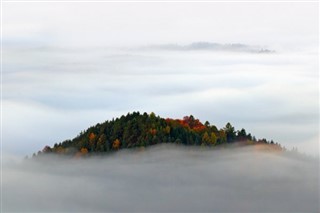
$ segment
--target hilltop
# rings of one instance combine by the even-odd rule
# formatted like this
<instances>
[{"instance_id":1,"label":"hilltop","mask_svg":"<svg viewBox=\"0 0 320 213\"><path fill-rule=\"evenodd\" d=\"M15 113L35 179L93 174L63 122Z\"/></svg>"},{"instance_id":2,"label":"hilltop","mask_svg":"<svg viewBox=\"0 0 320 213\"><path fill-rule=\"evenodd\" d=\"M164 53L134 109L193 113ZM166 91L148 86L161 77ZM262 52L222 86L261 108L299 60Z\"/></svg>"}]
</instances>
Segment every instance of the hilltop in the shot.
<instances>
[{"instance_id":1,"label":"hilltop","mask_svg":"<svg viewBox=\"0 0 320 213\"><path fill-rule=\"evenodd\" d=\"M245 129L237 130L228 122L221 130L208 122L202 123L192 115L186 116L182 119L162 118L152 113L147 113L133 112L115 119L101 123L95 125L82 132L77 136L71 140L67 140L57 143L52 146L45 146L42 151L39 151L37 155L50 154L56 154L74 157L81 157L96 154L105 154L115 152L121 149L128 149L142 147L146 147L157 144L166 143L181 144L191 146L216 147L222 148L231 145L243 146L248 145L259 145L255 147L260 150L282 151L286 150L277 143L263 139L257 139L249 133L247 133Z\"/></svg>"},{"instance_id":2,"label":"hilltop","mask_svg":"<svg viewBox=\"0 0 320 213\"><path fill-rule=\"evenodd\" d=\"M222 147L233 144L244 146L245 145L258 145L257 149L276 151L283 151L284 149L279 144L263 139L257 139L249 133L247 133L245 129L237 130L228 122L224 128L218 129L215 125L211 125L207 120L204 124L192 116L186 116L182 119L162 118L152 113L147 113L133 112L115 119L101 123L95 125L82 132L77 136L71 140L66 140L62 142L54 144L53 147L49 146L45 146L42 151L38 151L38 155L51 153L77 157L86 156L92 154L103 154L115 152L121 149L126 149L142 147L146 147L157 144L166 143L180 144L193 146L214 147Z\"/></svg>"}]
</instances>

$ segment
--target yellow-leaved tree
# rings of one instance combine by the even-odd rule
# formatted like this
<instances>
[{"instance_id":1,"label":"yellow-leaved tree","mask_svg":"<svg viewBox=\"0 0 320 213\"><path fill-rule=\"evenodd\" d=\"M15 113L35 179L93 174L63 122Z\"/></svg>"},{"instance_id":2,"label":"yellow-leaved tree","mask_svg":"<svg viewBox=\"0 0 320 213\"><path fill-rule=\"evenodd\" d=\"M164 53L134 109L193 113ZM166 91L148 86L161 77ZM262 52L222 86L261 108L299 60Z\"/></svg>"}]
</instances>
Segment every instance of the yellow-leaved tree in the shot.
<instances>
[{"instance_id":1,"label":"yellow-leaved tree","mask_svg":"<svg viewBox=\"0 0 320 213\"><path fill-rule=\"evenodd\" d=\"M112 147L112 149L117 150L120 148L121 143L119 139L117 139L113 142Z\"/></svg>"}]
</instances>

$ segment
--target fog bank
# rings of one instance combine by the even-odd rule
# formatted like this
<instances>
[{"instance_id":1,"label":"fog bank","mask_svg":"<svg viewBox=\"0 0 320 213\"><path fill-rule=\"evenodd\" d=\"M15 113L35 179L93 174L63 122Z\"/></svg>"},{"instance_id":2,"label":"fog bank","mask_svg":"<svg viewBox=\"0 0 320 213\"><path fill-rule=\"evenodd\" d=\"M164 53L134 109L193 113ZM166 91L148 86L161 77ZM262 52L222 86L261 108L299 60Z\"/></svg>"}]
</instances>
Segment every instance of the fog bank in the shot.
<instances>
[{"instance_id":1,"label":"fog bank","mask_svg":"<svg viewBox=\"0 0 320 213\"><path fill-rule=\"evenodd\" d=\"M200 148L189 148L171 145L158 145L144 150L126 151L120 151L105 157L99 157L76 160L59 159L54 157L49 157L40 161L28 160L27 162L11 161L3 164L3 204L2 208L3 212L19 211L24 212L123 212L319 212L319 169L317 160L303 160L278 154L272 154L254 150L254 148L242 148L222 150L204 150Z\"/></svg>"}]
</instances>

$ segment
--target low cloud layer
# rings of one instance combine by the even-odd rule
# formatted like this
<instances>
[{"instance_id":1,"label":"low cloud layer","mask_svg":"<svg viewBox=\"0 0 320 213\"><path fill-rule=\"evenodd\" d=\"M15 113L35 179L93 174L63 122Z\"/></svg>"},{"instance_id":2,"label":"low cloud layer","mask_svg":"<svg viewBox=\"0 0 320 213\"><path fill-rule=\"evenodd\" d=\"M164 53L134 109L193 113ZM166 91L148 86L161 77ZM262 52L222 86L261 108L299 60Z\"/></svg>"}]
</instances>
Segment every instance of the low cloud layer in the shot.
<instances>
[{"instance_id":1,"label":"low cloud layer","mask_svg":"<svg viewBox=\"0 0 320 213\"><path fill-rule=\"evenodd\" d=\"M203 122L207 121L221 128L229 121L238 129L244 128L259 138L271 139L289 148L296 147L309 154L318 155L318 96L317 55L296 53L257 54L246 53L226 53L211 51L181 51L139 50L115 48L61 48L46 46L42 48L20 48L8 47L4 49L3 96L3 147L6 152L23 155L29 155L44 147L74 137L81 131L96 123L111 119L133 111L154 112L162 117L182 118L183 116L192 114Z\"/></svg>"},{"instance_id":2,"label":"low cloud layer","mask_svg":"<svg viewBox=\"0 0 320 213\"><path fill-rule=\"evenodd\" d=\"M72 160L50 158L39 161L19 162L5 162L3 170L3 204L2 208L4 212L16 211L25 212L69 212L73 211L92 212L306 212L319 212L319 189L318 162L308 159L297 159L280 155L263 153L252 149L216 150L205 150L169 145L162 145L152 147L146 150L122 151L107 157Z\"/></svg>"}]
</instances>

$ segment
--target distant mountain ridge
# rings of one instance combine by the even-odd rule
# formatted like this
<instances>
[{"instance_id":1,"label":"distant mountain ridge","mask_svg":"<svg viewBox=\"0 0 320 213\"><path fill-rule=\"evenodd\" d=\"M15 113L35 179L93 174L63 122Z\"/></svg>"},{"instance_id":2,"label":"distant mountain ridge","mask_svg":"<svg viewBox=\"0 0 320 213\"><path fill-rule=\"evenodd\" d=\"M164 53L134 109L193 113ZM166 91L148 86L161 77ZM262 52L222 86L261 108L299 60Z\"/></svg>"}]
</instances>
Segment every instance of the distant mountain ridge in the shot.
<instances>
[{"instance_id":1,"label":"distant mountain ridge","mask_svg":"<svg viewBox=\"0 0 320 213\"><path fill-rule=\"evenodd\" d=\"M256 46L237 43L231 43L225 44L209 42L194 42L186 45L174 44L152 45L143 47L142 49L153 49L160 50L181 51L195 51L199 50L208 51L218 51L237 52L260 53L273 53L276 51L268 49L255 45Z\"/></svg>"},{"instance_id":2,"label":"distant mountain ridge","mask_svg":"<svg viewBox=\"0 0 320 213\"><path fill-rule=\"evenodd\" d=\"M166 143L181 144L191 146L214 147L223 147L229 144L250 145L265 145L258 148L266 150L281 151L286 150L278 144L264 139L257 139L249 133L248 135L245 129L237 130L228 122L224 128L218 129L215 125L211 125L207 120L204 124L192 116L186 116L182 119L162 118L152 113L147 113L133 112L115 119L101 123L95 125L82 132L77 136L71 140L66 140L60 143L56 143L53 147L45 146L43 150L38 152L37 156L50 153L75 157L80 157L92 154L103 154L115 152L121 149L127 149L141 147L146 147L157 144Z\"/></svg>"}]
</instances>

